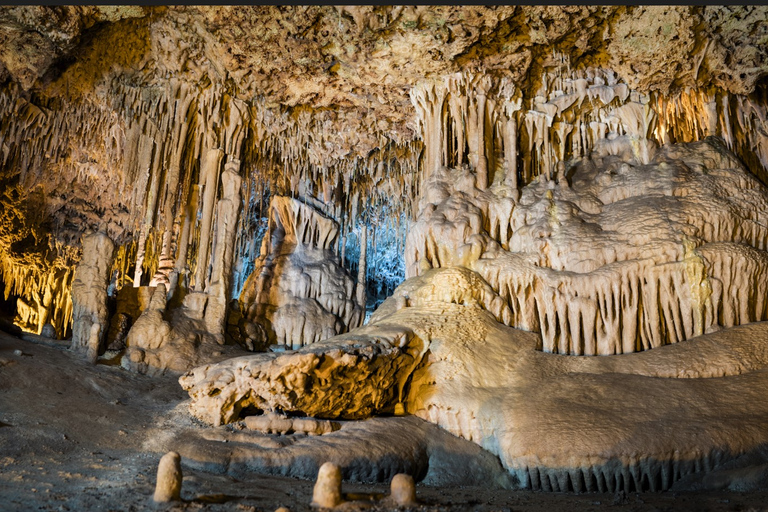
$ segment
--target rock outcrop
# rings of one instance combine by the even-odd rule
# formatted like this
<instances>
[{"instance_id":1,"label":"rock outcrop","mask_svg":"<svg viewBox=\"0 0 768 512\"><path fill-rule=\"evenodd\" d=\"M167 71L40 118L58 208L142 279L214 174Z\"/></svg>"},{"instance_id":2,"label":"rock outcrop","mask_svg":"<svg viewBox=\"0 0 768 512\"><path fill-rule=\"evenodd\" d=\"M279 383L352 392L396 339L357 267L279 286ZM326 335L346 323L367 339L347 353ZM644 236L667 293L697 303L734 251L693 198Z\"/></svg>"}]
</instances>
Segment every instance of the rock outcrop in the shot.
<instances>
[{"instance_id":1,"label":"rock outcrop","mask_svg":"<svg viewBox=\"0 0 768 512\"><path fill-rule=\"evenodd\" d=\"M765 295L768 193L721 144L711 138L695 144L663 146L649 160L630 139L614 137L583 159L541 175L519 191L499 181L481 190L474 172L436 167L426 182L421 215L408 237L408 272L412 274L372 316L364 327L287 353L248 356L196 368L179 379L192 398L189 412L214 426L238 420L245 410L283 411L329 419L359 419L382 413L414 414L496 454L519 487L559 491L667 490L689 474L711 472L733 458L757 451L767 440L768 409L759 398L768 361L768 330ZM566 357L557 354L620 355L608 357Z\"/></svg>"},{"instance_id":2,"label":"rock outcrop","mask_svg":"<svg viewBox=\"0 0 768 512\"><path fill-rule=\"evenodd\" d=\"M604 153L602 145L586 159L574 162L557 182L542 175L519 193L503 183L480 191L470 171L437 169L427 182L420 215L408 236L406 250L407 275L419 275L424 269L459 266L475 269L508 306L511 312L499 315L499 307L485 307L507 325L541 333L544 351L580 355L612 355L650 349L723 328L768 319L764 274L768 271L768 191L715 139L663 148L646 164L634 158L631 140L618 138L610 141L621 156ZM456 288L447 283L438 286L450 293Z\"/></svg>"}]
</instances>

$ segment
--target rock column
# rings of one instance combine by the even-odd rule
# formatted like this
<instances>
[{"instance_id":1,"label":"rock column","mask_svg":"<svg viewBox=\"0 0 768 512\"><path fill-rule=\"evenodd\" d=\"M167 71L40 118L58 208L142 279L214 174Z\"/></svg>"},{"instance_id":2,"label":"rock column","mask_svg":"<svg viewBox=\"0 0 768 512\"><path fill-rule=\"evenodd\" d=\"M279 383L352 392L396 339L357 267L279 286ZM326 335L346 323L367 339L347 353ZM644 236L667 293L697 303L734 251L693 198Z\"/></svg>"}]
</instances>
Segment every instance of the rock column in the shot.
<instances>
[{"instance_id":1,"label":"rock column","mask_svg":"<svg viewBox=\"0 0 768 512\"><path fill-rule=\"evenodd\" d=\"M222 177L223 190L222 199L218 200L215 239L215 251L213 255L213 267L209 284L206 288L208 300L204 318L207 328L220 344L224 344L224 335L230 283L232 275L233 255L237 232L237 227L241 205L240 194L242 180L238 173L240 162L236 160L231 160L226 164Z\"/></svg>"},{"instance_id":2,"label":"rock column","mask_svg":"<svg viewBox=\"0 0 768 512\"><path fill-rule=\"evenodd\" d=\"M73 306L73 333L71 349L86 354L87 358L95 363L98 356L98 348L108 329L107 288L109 284L110 270L114 248L114 244L107 234L105 228L97 232L88 234L82 238L83 256L75 272L71 290Z\"/></svg>"}]
</instances>

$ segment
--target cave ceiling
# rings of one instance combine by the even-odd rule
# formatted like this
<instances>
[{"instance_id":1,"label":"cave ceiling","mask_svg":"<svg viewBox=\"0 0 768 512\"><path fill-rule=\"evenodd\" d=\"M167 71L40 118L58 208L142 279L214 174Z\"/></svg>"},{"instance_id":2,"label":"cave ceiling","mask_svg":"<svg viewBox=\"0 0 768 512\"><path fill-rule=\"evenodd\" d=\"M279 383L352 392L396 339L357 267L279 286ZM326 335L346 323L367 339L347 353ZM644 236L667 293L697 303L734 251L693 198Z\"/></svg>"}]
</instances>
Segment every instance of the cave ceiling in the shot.
<instances>
[{"instance_id":1,"label":"cave ceiling","mask_svg":"<svg viewBox=\"0 0 768 512\"><path fill-rule=\"evenodd\" d=\"M355 111L360 115L372 114L385 131L397 132L397 137L414 137L409 122L415 115L407 93L417 81L466 70L509 77L522 88L534 88L539 71L553 64L553 55L568 55L572 66L599 66L615 70L633 90L668 92L689 87L716 86L735 94L750 94L768 71L768 18L765 6L340 6L237 6L119 7L115 6L5 7L0 8L0 36L4 49L0 56L0 79L13 81L44 96L92 94L114 77L150 87L175 77L198 84L221 80L237 96L249 101L259 97L266 105Z\"/></svg>"}]
</instances>

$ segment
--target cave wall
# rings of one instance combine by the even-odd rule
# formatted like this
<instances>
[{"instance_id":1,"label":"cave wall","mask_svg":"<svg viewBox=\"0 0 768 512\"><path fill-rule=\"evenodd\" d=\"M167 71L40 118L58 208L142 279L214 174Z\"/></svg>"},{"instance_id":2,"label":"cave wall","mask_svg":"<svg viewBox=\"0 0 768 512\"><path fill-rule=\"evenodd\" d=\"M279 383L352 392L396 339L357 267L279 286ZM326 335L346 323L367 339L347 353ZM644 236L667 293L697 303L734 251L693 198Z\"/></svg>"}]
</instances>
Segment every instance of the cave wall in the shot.
<instances>
[{"instance_id":1,"label":"cave wall","mask_svg":"<svg viewBox=\"0 0 768 512\"><path fill-rule=\"evenodd\" d=\"M111 271L115 287L167 284L169 295L206 291L209 286L217 237L216 204L223 198L221 175L227 165L241 176L241 209L234 246L231 294L237 296L253 266L264 233L267 207L272 195L311 198L341 226L334 251L344 265L356 274L362 225L368 226L368 280L400 272L376 263L383 248L403 250L405 231L417 212L425 181L438 165L465 166L481 178L481 187L503 182L519 188L541 174L557 173L557 162L581 156L612 133L665 143L694 141L710 135L721 137L755 176L765 182L768 159L767 93L766 7L481 6L365 7L295 6L287 7L27 7L1 8L3 50L0 54L0 264L6 296L19 296L17 323L37 333L50 321L60 338L71 332L72 305L70 291L84 231L102 225L117 245Z\"/></svg>"}]
</instances>

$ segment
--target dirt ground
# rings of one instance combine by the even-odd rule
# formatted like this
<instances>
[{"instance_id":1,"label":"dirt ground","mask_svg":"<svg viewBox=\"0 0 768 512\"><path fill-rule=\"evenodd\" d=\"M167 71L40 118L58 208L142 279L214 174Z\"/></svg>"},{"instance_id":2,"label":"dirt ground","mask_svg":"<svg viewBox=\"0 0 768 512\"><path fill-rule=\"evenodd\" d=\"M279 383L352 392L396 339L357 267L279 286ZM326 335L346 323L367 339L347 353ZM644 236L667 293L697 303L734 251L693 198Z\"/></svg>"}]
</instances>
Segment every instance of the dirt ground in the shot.
<instances>
[{"instance_id":1,"label":"dirt ground","mask_svg":"<svg viewBox=\"0 0 768 512\"><path fill-rule=\"evenodd\" d=\"M188 398L173 377L152 378L131 374L117 366L107 364L89 365L68 351L64 342L27 341L0 331L0 511L130 511L151 510L272 511L283 505L294 512L310 510L313 482L284 477L257 475L241 480L195 470L183 464L182 504L155 506L152 501L156 466L162 454L143 449L152 436L166 435L175 428L205 427L189 417L183 426L168 422L169 414ZM567 510L572 511L735 511L768 510L768 490L754 493L719 492L683 493L578 494L496 490L479 487L440 488L417 485L418 510L527 511ZM343 491L351 501L340 508L351 510L386 510L378 500L389 492L386 486L343 483Z\"/></svg>"}]
</instances>

